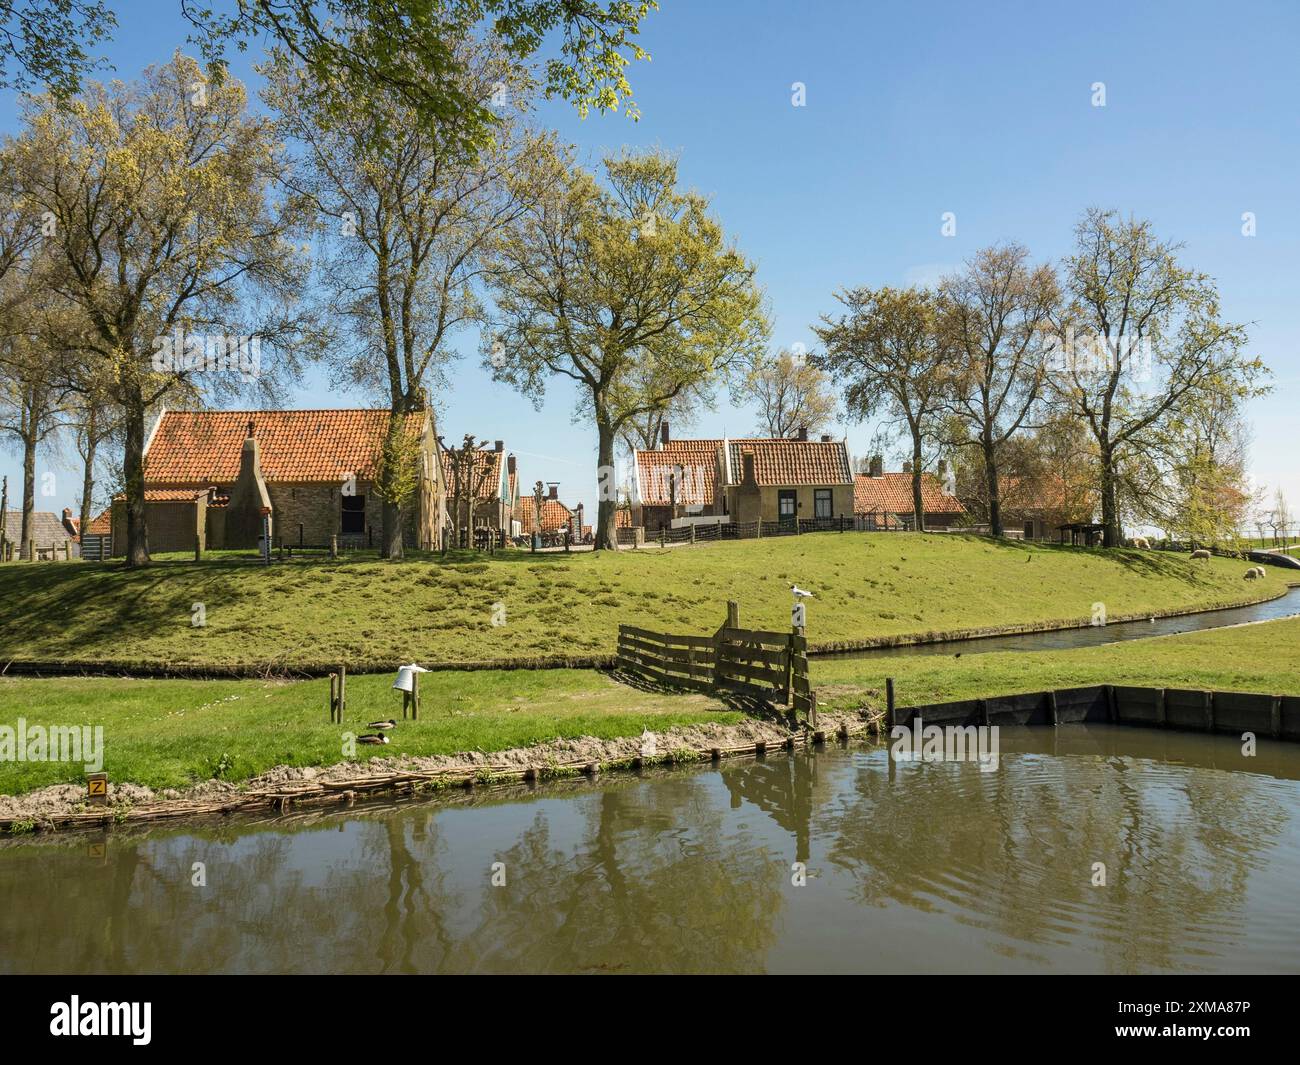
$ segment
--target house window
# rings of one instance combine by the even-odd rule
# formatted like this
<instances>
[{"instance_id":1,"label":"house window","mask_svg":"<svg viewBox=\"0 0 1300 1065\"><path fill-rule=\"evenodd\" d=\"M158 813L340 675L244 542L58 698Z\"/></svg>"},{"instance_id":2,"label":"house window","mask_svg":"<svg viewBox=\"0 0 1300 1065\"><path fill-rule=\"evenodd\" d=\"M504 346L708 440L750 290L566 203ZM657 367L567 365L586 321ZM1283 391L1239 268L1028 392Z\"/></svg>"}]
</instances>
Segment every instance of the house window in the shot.
<instances>
[{"instance_id":1,"label":"house window","mask_svg":"<svg viewBox=\"0 0 1300 1065\"><path fill-rule=\"evenodd\" d=\"M833 516L832 489L816 489L814 496L814 517L818 519L828 519Z\"/></svg>"},{"instance_id":2,"label":"house window","mask_svg":"<svg viewBox=\"0 0 1300 1065\"><path fill-rule=\"evenodd\" d=\"M361 495L341 496L342 507L341 522L341 529L342 535L363 535L365 530L365 496Z\"/></svg>"},{"instance_id":3,"label":"house window","mask_svg":"<svg viewBox=\"0 0 1300 1065\"><path fill-rule=\"evenodd\" d=\"M781 522L792 522L796 519L797 501L797 494L795 490L778 490L778 517Z\"/></svg>"}]
</instances>

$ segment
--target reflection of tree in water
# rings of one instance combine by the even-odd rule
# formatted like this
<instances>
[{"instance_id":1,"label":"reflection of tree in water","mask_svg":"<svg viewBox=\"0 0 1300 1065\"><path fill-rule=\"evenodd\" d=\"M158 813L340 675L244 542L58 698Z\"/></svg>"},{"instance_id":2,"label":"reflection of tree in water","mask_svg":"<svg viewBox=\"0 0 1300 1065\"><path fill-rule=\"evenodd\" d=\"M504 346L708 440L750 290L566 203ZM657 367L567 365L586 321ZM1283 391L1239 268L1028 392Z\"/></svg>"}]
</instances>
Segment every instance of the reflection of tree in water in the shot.
<instances>
[{"instance_id":1,"label":"reflection of tree in water","mask_svg":"<svg viewBox=\"0 0 1300 1065\"><path fill-rule=\"evenodd\" d=\"M923 911L943 911L1032 947L1017 952L1029 957L1050 957L1054 948L1094 944L1108 971L1127 971L1185 966L1189 955L1242 935L1246 882L1284 828L1289 815L1269 794L1268 778L1141 763L1112 753L1058 758L1011 755L1004 749L999 770L983 775L973 763L902 766L875 761L854 776L853 798L826 812L835 835L828 857L857 878L859 902L872 907L898 903ZM1108 887L1092 887L1092 862L1106 863Z\"/></svg>"},{"instance_id":2,"label":"reflection of tree in water","mask_svg":"<svg viewBox=\"0 0 1300 1065\"><path fill-rule=\"evenodd\" d=\"M497 855L509 872L508 887L490 890L482 910L482 922L464 943L468 954L483 970L732 972L760 970L776 935L776 917L782 905L781 869L766 848L746 838L726 838L723 812L702 776L693 774L655 780L633 788L611 788L584 796L573 804L584 820L578 842L567 852L554 838L558 834L541 814L513 845Z\"/></svg>"}]
</instances>

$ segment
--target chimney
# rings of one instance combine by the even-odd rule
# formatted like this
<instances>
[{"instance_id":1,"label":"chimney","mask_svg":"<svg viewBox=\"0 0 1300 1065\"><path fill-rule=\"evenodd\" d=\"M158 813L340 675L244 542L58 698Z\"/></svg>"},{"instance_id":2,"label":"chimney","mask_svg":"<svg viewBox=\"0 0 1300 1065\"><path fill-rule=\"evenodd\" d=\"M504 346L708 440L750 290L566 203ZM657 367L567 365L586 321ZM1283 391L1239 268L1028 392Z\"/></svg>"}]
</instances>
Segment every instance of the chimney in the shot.
<instances>
[{"instance_id":1,"label":"chimney","mask_svg":"<svg viewBox=\"0 0 1300 1065\"><path fill-rule=\"evenodd\" d=\"M494 443L496 452L502 452L504 449L504 442L501 440L495 440Z\"/></svg>"},{"instance_id":2,"label":"chimney","mask_svg":"<svg viewBox=\"0 0 1300 1065\"><path fill-rule=\"evenodd\" d=\"M943 481L946 477L948 472L948 463L946 459L940 459L938 463L938 468L937 470L939 479Z\"/></svg>"},{"instance_id":3,"label":"chimney","mask_svg":"<svg viewBox=\"0 0 1300 1065\"><path fill-rule=\"evenodd\" d=\"M902 469L904 473L910 474L912 471L912 463L909 461L905 461L903 465Z\"/></svg>"},{"instance_id":4,"label":"chimney","mask_svg":"<svg viewBox=\"0 0 1300 1065\"><path fill-rule=\"evenodd\" d=\"M807 441L808 437L808 430L806 426L799 426L796 439L800 441Z\"/></svg>"},{"instance_id":5,"label":"chimney","mask_svg":"<svg viewBox=\"0 0 1300 1065\"><path fill-rule=\"evenodd\" d=\"M883 457L878 454L871 456L869 464L869 476L875 478L879 478L883 476Z\"/></svg>"},{"instance_id":6,"label":"chimney","mask_svg":"<svg viewBox=\"0 0 1300 1065\"><path fill-rule=\"evenodd\" d=\"M552 500L558 500L558 482L548 482L549 490L549 494L548 498Z\"/></svg>"},{"instance_id":7,"label":"chimney","mask_svg":"<svg viewBox=\"0 0 1300 1065\"><path fill-rule=\"evenodd\" d=\"M742 454L743 474L743 483L747 485L756 485L756 478L755 455L753 451L747 451Z\"/></svg>"},{"instance_id":8,"label":"chimney","mask_svg":"<svg viewBox=\"0 0 1300 1065\"><path fill-rule=\"evenodd\" d=\"M829 434L823 434L821 437L821 443L830 443L832 440L832 436Z\"/></svg>"},{"instance_id":9,"label":"chimney","mask_svg":"<svg viewBox=\"0 0 1300 1065\"><path fill-rule=\"evenodd\" d=\"M248 439L253 439L255 436L255 429L254 422L251 418L247 424L247 430L246 435Z\"/></svg>"},{"instance_id":10,"label":"chimney","mask_svg":"<svg viewBox=\"0 0 1300 1065\"><path fill-rule=\"evenodd\" d=\"M670 442L670 426L669 421L665 419L661 425L661 447L666 448Z\"/></svg>"},{"instance_id":11,"label":"chimney","mask_svg":"<svg viewBox=\"0 0 1300 1065\"><path fill-rule=\"evenodd\" d=\"M516 455L512 454L507 457L507 470L508 474L513 475L517 473L516 461Z\"/></svg>"}]
</instances>

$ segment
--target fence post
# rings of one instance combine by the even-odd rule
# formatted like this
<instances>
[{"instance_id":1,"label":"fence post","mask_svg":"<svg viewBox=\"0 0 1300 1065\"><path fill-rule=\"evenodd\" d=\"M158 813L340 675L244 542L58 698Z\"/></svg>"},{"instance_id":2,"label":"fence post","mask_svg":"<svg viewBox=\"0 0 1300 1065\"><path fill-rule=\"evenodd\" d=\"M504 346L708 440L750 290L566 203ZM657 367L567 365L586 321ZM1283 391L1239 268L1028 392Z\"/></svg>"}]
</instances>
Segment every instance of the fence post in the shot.
<instances>
[{"instance_id":1,"label":"fence post","mask_svg":"<svg viewBox=\"0 0 1300 1065\"><path fill-rule=\"evenodd\" d=\"M336 673L330 673L329 678L330 686L329 703L330 723L336 723L337 719L337 682L338 678Z\"/></svg>"},{"instance_id":2,"label":"fence post","mask_svg":"<svg viewBox=\"0 0 1300 1065\"><path fill-rule=\"evenodd\" d=\"M329 558L336 559L338 556L338 538L337 534L332 534L330 540Z\"/></svg>"},{"instance_id":3,"label":"fence post","mask_svg":"<svg viewBox=\"0 0 1300 1065\"><path fill-rule=\"evenodd\" d=\"M690 543L695 545L696 541L696 528L694 523L692 522L690 526Z\"/></svg>"},{"instance_id":4,"label":"fence post","mask_svg":"<svg viewBox=\"0 0 1300 1065\"><path fill-rule=\"evenodd\" d=\"M412 720L419 720L419 675L418 671L413 671L412 676L412 690L411 694L412 704Z\"/></svg>"},{"instance_id":5,"label":"fence post","mask_svg":"<svg viewBox=\"0 0 1300 1065\"><path fill-rule=\"evenodd\" d=\"M338 722L342 723L346 706L346 666L340 664L338 674Z\"/></svg>"},{"instance_id":6,"label":"fence post","mask_svg":"<svg viewBox=\"0 0 1300 1065\"><path fill-rule=\"evenodd\" d=\"M886 681L887 721L888 727L892 728L897 724L895 716L895 698L894 679L887 676Z\"/></svg>"}]
</instances>

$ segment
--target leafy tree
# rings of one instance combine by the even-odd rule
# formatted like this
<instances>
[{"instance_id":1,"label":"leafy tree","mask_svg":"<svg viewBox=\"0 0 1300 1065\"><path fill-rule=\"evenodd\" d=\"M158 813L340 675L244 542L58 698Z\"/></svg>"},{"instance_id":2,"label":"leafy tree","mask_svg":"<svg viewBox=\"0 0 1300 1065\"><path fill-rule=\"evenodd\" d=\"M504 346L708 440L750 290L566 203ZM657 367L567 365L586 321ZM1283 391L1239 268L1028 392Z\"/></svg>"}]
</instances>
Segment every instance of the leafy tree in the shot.
<instances>
[{"instance_id":1,"label":"leafy tree","mask_svg":"<svg viewBox=\"0 0 1300 1065\"><path fill-rule=\"evenodd\" d=\"M1025 247L1013 244L979 250L959 273L942 281L942 326L947 332L946 343L954 357L953 388L947 405L962 425L961 443L979 455L986 483L984 493L992 535L1003 536L999 474L999 453L1008 440L1026 426L1040 398L1045 372L1045 357L1050 341L1050 317L1059 296L1055 277L1049 266L1031 267Z\"/></svg>"},{"instance_id":2,"label":"leafy tree","mask_svg":"<svg viewBox=\"0 0 1300 1065\"><path fill-rule=\"evenodd\" d=\"M51 228L41 252L50 289L88 323L78 354L105 374L107 394L122 414L128 565L148 564L143 458L147 412L167 399L191 402L227 387L257 386L270 393L279 379L295 374L308 321L291 313L305 272L296 240L308 218L299 201L272 199L273 184L284 166L268 120L248 114L243 86L230 78L218 86L205 86L198 63L178 53L168 64L149 68L140 84L91 85L83 95L61 105L45 96L25 107L25 129L14 145L23 193ZM195 335L244 336L270 350L253 375L216 371L190 347ZM164 358L179 330L186 350ZM230 367L229 358L213 359L216 367Z\"/></svg>"},{"instance_id":3,"label":"leafy tree","mask_svg":"<svg viewBox=\"0 0 1300 1065\"><path fill-rule=\"evenodd\" d=\"M1178 263L1179 246L1156 238L1148 221L1121 218L1113 211L1090 209L1076 227L1076 249L1063 263L1065 303L1055 322L1058 346L1050 366L1050 383L1060 401L1087 425L1095 443L1105 547L1122 543L1120 515L1121 470L1148 438L1189 405L1214 393L1238 399L1261 393L1257 383L1267 371L1261 362L1242 353L1248 338L1244 327L1221 321L1218 291L1211 278Z\"/></svg>"},{"instance_id":4,"label":"leafy tree","mask_svg":"<svg viewBox=\"0 0 1300 1065\"><path fill-rule=\"evenodd\" d=\"M757 352L768 334L752 264L726 242L721 225L710 215L705 197L678 187L677 160L659 152L610 156L604 162L606 186L564 157L554 157L555 179L502 240L489 280L496 304L496 332L484 341L503 357L491 361L496 376L541 400L549 375L567 377L579 386L579 410L594 420L597 434L598 513L595 549L616 549L615 442L629 421L668 407L680 396L709 386L724 369Z\"/></svg>"},{"instance_id":5,"label":"leafy tree","mask_svg":"<svg viewBox=\"0 0 1300 1065\"><path fill-rule=\"evenodd\" d=\"M861 420L880 413L904 424L911 444L912 486L915 529L925 531L922 481L926 442L934 438L939 417L951 388L951 361L939 323L941 303L935 292L917 288L898 289L886 287L876 290L862 288L842 290L835 296L846 309L838 316L824 315L815 330L825 349L813 356L814 362L841 385L848 414Z\"/></svg>"},{"instance_id":6,"label":"leafy tree","mask_svg":"<svg viewBox=\"0 0 1300 1065\"><path fill-rule=\"evenodd\" d=\"M110 36L116 24L115 17L100 0L0 0L0 88L27 91L45 84L57 98L66 99L80 90L82 77L99 63L89 51Z\"/></svg>"},{"instance_id":7,"label":"leafy tree","mask_svg":"<svg viewBox=\"0 0 1300 1065\"><path fill-rule=\"evenodd\" d=\"M293 193L309 201L322 221L319 281L332 319L345 323L327 356L338 375L384 394L392 413L389 432L397 441L406 413L423 410L431 389L436 389L452 356L448 341L458 330L485 320L477 292L490 248L536 194L532 185L546 142L522 130L516 120L504 121L492 139L471 155L460 151L461 120L457 117L427 133L401 95L378 88L344 105L332 106L309 70L281 58L268 65L267 102L280 114L280 131L302 147L302 163L286 180ZM529 85L500 50L463 40L455 48L466 94L487 97L495 84L507 84L521 107ZM403 556L401 495L380 484L383 512L382 555L395 559Z\"/></svg>"},{"instance_id":8,"label":"leafy tree","mask_svg":"<svg viewBox=\"0 0 1300 1065\"><path fill-rule=\"evenodd\" d=\"M749 367L737 390L737 398L743 402L752 402L757 406L759 415L757 431L773 438L794 437L801 429L811 433L821 432L835 418L836 402L827 374L809 361L804 355L784 349L775 355L764 353Z\"/></svg>"}]
</instances>

